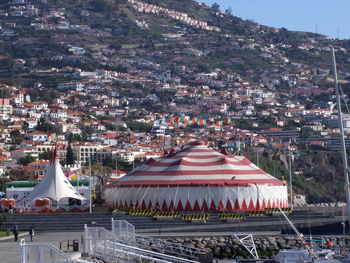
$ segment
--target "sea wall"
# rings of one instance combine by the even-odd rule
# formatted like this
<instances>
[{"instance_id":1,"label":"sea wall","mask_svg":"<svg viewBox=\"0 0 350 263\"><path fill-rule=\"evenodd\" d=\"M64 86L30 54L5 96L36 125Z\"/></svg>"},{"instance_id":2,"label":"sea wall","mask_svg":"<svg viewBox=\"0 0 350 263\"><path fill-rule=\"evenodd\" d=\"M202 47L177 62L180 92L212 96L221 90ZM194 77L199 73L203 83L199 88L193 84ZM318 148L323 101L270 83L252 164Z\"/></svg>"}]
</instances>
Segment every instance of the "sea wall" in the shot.
<instances>
[{"instance_id":1,"label":"sea wall","mask_svg":"<svg viewBox=\"0 0 350 263\"><path fill-rule=\"evenodd\" d=\"M168 239L169 241L176 242L194 247L203 248L207 248L211 250L214 257L219 259L240 257L243 258L250 258L248 253L238 240L227 237L196 237L194 238L178 238ZM269 258L277 254L280 249L302 248L302 241L295 237L285 237L277 236L275 237L254 237L254 241L260 258ZM313 240L323 240L323 242L316 242L320 247L327 248L332 242L332 246L336 246L346 244L350 244L350 237L343 238L341 237L327 237L322 239L321 237L313 237Z\"/></svg>"}]
</instances>

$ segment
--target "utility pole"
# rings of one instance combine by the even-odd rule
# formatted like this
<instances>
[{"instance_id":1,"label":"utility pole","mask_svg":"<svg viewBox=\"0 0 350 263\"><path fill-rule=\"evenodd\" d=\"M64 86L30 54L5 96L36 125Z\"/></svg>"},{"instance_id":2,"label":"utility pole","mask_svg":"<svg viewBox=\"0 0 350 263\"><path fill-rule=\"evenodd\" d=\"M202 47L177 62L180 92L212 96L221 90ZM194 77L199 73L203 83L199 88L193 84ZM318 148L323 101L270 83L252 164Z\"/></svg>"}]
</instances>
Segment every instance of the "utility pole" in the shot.
<instances>
[{"instance_id":1,"label":"utility pole","mask_svg":"<svg viewBox=\"0 0 350 263\"><path fill-rule=\"evenodd\" d=\"M118 176L118 155L116 152L116 170Z\"/></svg>"},{"instance_id":2,"label":"utility pole","mask_svg":"<svg viewBox=\"0 0 350 263\"><path fill-rule=\"evenodd\" d=\"M92 183L91 176L92 178L91 169L91 155L89 155L89 213L92 213L92 188L91 181Z\"/></svg>"},{"instance_id":3,"label":"utility pole","mask_svg":"<svg viewBox=\"0 0 350 263\"><path fill-rule=\"evenodd\" d=\"M290 207L293 211L294 206L293 203L293 191L292 186L293 188L292 179L292 169L291 160L291 156L290 141L288 145L289 151L289 173L290 189Z\"/></svg>"}]
</instances>

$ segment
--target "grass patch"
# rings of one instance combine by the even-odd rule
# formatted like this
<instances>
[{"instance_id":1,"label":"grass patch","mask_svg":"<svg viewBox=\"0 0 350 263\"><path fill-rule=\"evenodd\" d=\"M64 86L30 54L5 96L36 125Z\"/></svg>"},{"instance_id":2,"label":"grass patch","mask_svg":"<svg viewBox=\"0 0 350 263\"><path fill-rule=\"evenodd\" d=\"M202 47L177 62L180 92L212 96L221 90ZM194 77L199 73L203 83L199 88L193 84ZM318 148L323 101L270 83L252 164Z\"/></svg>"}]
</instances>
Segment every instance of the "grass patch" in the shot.
<instances>
[{"instance_id":1,"label":"grass patch","mask_svg":"<svg viewBox=\"0 0 350 263\"><path fill-rule=\"evenodd\" d=\"M6 231L0 231L0 238L5 237L6 237ZM19 234L27 233L27 231L20 231ZM13 236L13 233L11 229L10 234L10 236Z\"/></svg>"},{"instance_id":2,"label":"grass patch","mask_svg":"<svg viewBox=\"0 0 350 263\"><path fill-rule=\"evenodd\" d=\"M87 45L86 47L90 49L104 49L108 47L108 45L105 45L102 44L98 45Z\"/></svg>"},{"instance_id":3,"label":"grass patch","mask_svg":"<svg viewBox=\"0 0 350 263\"><path fill-rule=\"evenodd\" d=\"M131 49L136 48L140 45L136 44L123 44L122 47L122 49Z\"/></svg>"}]
</instances>

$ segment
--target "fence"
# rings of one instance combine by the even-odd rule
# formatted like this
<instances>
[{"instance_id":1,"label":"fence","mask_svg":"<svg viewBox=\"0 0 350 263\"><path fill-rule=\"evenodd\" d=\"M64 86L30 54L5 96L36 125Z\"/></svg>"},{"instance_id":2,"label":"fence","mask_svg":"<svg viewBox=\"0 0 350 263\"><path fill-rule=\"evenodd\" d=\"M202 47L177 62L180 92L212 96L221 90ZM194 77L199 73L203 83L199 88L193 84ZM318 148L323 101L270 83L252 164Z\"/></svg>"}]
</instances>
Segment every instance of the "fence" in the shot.
<instances>
[{"instance_id":1,"label":"fence","mask_svg":"<svg viewBox=\"0 0 350 263\"><path fill-rule=\"evenodd\" d=\"M72 263L73 261L71 257L65 253L61 251L53 245L49 243L25 243L25 239L21 239L20 246L21 253L20 255L21 259L20 263Z\"/></svg>"},{"instance_id":2,"label":"fence","mask_svg":"<svg viewBox=\"0 0 350 263\"><path fill-rule=\"evenodd\" d=\"M177 263L195 263L195 261L191 261L189 260L147 250L136 247L130 245L119 243L114 234L104 228L100 227L85 227L84 236L84 251L88 253L91 256L95 256L100 257L106 260L110 260L114 262L143 262L166 263L170 262Z\"/></svg>"},{"instance_id":3,"label":"fence","mask_svg":"<svg viewBox=\"0 0 350 263\"><path fill-rule=\"evenodd\" d=\"M113 220L113 217L112 220L112 232L116 238L118 240L127 242L135 242L135 227L131 224L124 220Z\"/></svg>"}]
</instances>

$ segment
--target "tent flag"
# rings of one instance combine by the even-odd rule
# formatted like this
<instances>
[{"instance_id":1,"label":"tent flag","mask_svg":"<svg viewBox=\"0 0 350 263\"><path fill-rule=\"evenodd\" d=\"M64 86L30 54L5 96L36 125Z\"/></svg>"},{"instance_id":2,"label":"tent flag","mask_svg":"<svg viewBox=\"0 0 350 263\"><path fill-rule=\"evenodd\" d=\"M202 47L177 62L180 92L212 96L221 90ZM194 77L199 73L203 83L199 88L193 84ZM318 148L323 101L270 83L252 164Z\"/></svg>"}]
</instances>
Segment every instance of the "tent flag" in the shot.
<instances>
[{"instance_id":1,"label":"tent flag","mask_svg":"<svg viewBox=\"0 0 350 263\"><path fill-rule=\"evenodd\" d=\"M203 119L199 120L199 123L197 124L202 125L206 125L206 120L201 120Z\"/></svg>"},{"instance_id":2,"label":"tent flag","mask_svg":"<svg viewBox=\"0 0 350 263\"><path fill-rule=\"evenodd\" d=\"M54 141L56 138L56 133L51 133L49 136L50 141Z\"/></svg>"}]
</instances>

